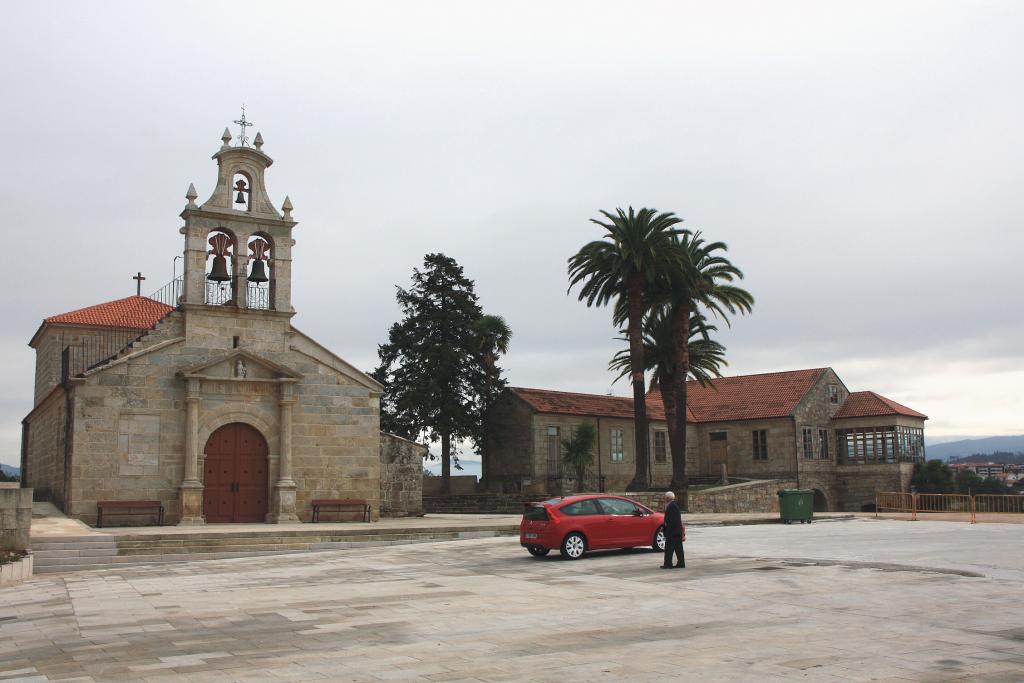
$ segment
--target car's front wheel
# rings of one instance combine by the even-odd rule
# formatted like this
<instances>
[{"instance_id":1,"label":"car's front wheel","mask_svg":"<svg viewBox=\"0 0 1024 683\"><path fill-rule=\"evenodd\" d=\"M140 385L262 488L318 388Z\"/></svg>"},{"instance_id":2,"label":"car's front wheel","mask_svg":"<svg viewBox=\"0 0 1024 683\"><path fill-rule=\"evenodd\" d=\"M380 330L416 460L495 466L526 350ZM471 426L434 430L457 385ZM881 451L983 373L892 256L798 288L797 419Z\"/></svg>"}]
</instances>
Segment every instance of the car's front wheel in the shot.
<instances>
[{"instance_id":1,"label":"car's front wheel","mask_svg":"<svg viewBox=\"0 0 1024 683\"><path fill-rule=\"evenodd\" d=\"M545 556L549 553L549 549L541 546L528 546L527 549L530 554L536 557L541 557Z\"/></svg>"},{"instance_id":2,"label":"car's front wheel","mask_svg":"<svg viewBox=\"0 0 1024 683\"><path fill-rule=\"evenodd\" d=\"M652 545L653 550L664 552L666 545L666 538L663 526L658 528L655 534Z\"/></svg>"},{"instance_id":3,"label":"car's front wheel","mask_svg":"<svg viewBox=\"0 0 1024 683\"><path fill-rule=\"evenodd\" d=\"M586 542L582 535L578 533L571 533L564 539L560 550L562 557L572 560L579 559L584 553L586 549Z\"/></svg>"}]
</instances>

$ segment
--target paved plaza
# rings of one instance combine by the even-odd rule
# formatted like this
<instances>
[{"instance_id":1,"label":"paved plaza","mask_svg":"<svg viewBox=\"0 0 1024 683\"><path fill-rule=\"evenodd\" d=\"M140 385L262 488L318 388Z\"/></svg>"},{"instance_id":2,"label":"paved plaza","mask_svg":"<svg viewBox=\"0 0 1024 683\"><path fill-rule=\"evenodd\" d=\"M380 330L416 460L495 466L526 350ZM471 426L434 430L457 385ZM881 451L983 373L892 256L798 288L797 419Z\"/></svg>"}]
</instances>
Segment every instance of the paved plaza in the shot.
<instances>
[{"instance_id":1,"label":"paved plaza","mask_svg":"<svg viewBox=\"0 0 1024 683\"><path fill-rule=\"evenodd\" d=\"M660 556L642 550L595 553L575 562L530 557L513 538L492 538L115 569L39 577L19 586L0 589L0 681L556 681L777 680L1024 681L1024 613L1020 592L1024 571L1024 553L1017 525L851 519L793 526L771 525L691 528L687 545L687 570L659 570Z\"/></svg>"}]
</instances>

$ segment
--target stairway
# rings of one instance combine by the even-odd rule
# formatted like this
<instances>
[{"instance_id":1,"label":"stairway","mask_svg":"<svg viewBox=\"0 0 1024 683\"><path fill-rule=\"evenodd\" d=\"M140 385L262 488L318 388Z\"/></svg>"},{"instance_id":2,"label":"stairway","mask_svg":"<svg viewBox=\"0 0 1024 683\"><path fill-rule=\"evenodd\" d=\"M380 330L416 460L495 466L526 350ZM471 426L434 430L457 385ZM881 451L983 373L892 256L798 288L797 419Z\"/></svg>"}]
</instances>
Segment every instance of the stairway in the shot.
<instances>
[{"instance_id":1,"label":"stairway","mask_svg":"<svg viewBox=\"0 0 1024 683\"><path fill-rule=\"evenodd\" d=\"M222 532L202 532L167 534L129 534L104 536L57 536L32 539L35 574L116 568L131 565L156 564L344 549L348 548L442 541L472 538L519 535L518 523L514 525L470 527L442 527L411 529L366 529Z\"/></svg>"}]
</instances>

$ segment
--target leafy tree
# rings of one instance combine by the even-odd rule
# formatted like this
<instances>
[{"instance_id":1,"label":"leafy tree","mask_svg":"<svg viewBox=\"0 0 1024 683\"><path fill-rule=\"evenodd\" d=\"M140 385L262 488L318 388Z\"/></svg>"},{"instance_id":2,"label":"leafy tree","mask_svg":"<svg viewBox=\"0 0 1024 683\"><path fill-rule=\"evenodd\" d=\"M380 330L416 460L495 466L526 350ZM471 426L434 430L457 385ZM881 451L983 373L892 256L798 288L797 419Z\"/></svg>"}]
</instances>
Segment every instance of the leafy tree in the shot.
<instances>
[{"instance_id":1,"label":"leafy tree","mask_svg":"<svg viewBox=\"0 0 1024 683\"><path fill-rule=\"evenodd\" d=\"M953 493L956 487L953 475L950 469L943 461L935 459L927 461L924 465L916 464L911 483L917 493Z\"/></svg>"},{"instance_id":2,"label":"leafy tree","mask_svg":"<svg viewBox=\"0 0 1024 683\"><path fill-rule=\"evenodd\" d=\"M0 470L0 482L19 482L20 478L13 475L8 475L5 471Z\"/></svg>"},{"instance_id":3,"label":"leafy tree","mask_svg":"<svg viewBox=\"0 0 1024 683\"><path fill-rule=\"evenodd\" d=\"M957 471L954 477L955 481L955 488L956 492L964 494L973 493L978 493L980 487L984 480L972 470L962 469Z\"/></svg>"},{"instance_id":4,"label":"leafy tree","mask_svg":"<svg viewBox=\"0 0 1024 683\"><path fill-rule=\"evenodd\" d=\"M479 424L479 435L475 437L476 449L481 456L482 479L486 482L488 473L488 459L485 450L488 423L486 416L497 397L507 384L501 376L501 369L497 365L497 357L507 353L512 334L510 327L502 316L484 314L473 323L472 330L476 340L476 347L479 352L485 381L481 396L482 419Z\"/></svg>"},{"instance_id":5,"label":"leafy tree","mask_svg":"<svg viewBox=\"0 0 1024 683\"><path fill-rule=\"evenodd\" d=\"M650 483L648 467L649 449L645 396L644 357L642 328L643 318L652 303L652 293L659 277L674 266L678 255L671 247L674 239L681 231L673 227L682 221L672 213L658 213L655 209L643 208L636 212L630 206L627 212L617 208L616 214L600 211L606 220L590 219L605 230L604 238L584 245L568 262L570 289L581 283L578 299L588 306L604 306L614 302L625 311L626 332L629 341L630 369L634 407L634 432L636 436L635 476L626 489L634 491L647 489Z\"/></svg>"},{"instance_id":6,"label":"leafy tree","mask_svg":"<svg viewBox=\"0 0 1024 683\"><path fill-rule=\"evenodd\" d=\"M403 319L390 327L388 342L379 346L380 366L371 374L386 387L381 409L381 428L413 440L425 434L429 441L441 443L442 491L450 492L450 474L452 459L459 468L453 444L464 438L478 436L481 422L481 394L488 389L488 381L478 336L474 332L474 324L483 316L473 286L454 259L435 252L425 256L423 269L414 269L411 286L408 290L397 288L396 298L403 312Z\"/></svg>"},{"instance_id":7,"label":"leafy tree","mask_svg":"<svg viewBox=\"0 0 1024 683\"><path fill-rule=\"evenodd\" d=\"M691 358L690 340L693 327L692 318L705 310L729 324L729 315L750 313L755 300L749 292L733 283L743 278L743 273L723 255L728 246L723 242L706 242L699 231L674 235L672 241L675 267L666 270L667 277L662 281L663 295L669 305L674 334L675 365L677 370L673 377L673 403L683 408L676 410L674 422L669 424L669 435L672 442L673 477L672 490L685 489L687 485L685 454L686 446L686 378L690 374Z\"/></svg>"},{"instance_id":8,"label":"leafy tree","mask_svg":"<svg viewBox=\"0 0 1024 683\"><path fill-rule=\"evenodd\" d=\"M597 430L594 424L586 422L578 426L568 439L562 439L562 452L563 462L574 469L576 473L577 486L582 493L583 490L586 469L593 463L593 450L598 438Z\"/></svg>"},{"instance_id":9,"label":"leafy tree","mask_svg":"<svg viewBox=\"0 0 1024 683\"><path fill-rule=\"evenodd\" d=\"M685 445L674 438L671 428L675 423L678 408L674 393L676 369L675 330L669 306L662 306L651 312L646 318L644 324L644 349L646 369L652 372L652 384L657 386L664 405L673 465L673 481L683 478L675 473L676 462L680 459L677 450L682 450L681 459L685 464ZM689 343L689 376L704 386L711 384L713 377L721 377L720 369L727 364L724 346L710 338L709 332L718 331L716 326L708 324L700 313L691 316ZM609 365L610 370L620 372L618 379L629 375L630 363L628 351L624 349L615 355Z\"/></svg>"}]
</instances>

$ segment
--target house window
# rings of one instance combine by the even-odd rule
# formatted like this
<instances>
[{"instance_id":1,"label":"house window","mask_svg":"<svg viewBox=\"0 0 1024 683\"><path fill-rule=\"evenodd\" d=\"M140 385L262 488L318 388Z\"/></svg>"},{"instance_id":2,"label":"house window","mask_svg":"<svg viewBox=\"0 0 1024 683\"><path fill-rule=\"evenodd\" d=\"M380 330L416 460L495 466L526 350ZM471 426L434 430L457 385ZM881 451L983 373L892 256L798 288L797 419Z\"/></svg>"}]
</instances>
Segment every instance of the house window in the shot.
<instances>
[{"instance_id":1,"label":"house window","mask_svg":"<svg viewBox=\"0 0 1024 683\"><path fill-rule=\"evenodd\" d=\"M855 464L870 463L923 462L925 458L923 438L923 429L901 426L880 426L837 430L837 453L846 463Z\"/></svg>"},{"instance_id":2,"label":"house window","mask_svg":"<svg viewBox=\"0 0 1024 683\"><path fill-rule=\"evenodd\" d=\"M829 397L830 403L834 404L838 404L839 400L839 396L838 385L834 384L829 384Z\"/></svg>"},{"instance_id":3,"label":"house window","mask_svg":"<svg viewBox=\"0 0 1024 683\"><path fill-rule=\"evenodd\" d=\"M623 436L623 430L614 428L610 430L611 458L611 462L622 462L624 459Z\"/></svg>"},{"instance_id":4,"label":"house window","mask_svg":"<svg viewBox=\"0 0 1024 683\"><path fill-rule=\"evenodd\" d=\"M659 463L663 463L667 462L666 443L666 431L654 431L654 444L655 462Z\"/></svg>"},{"instance_id":5,"label":"house window","mask_svg":"<svg viewBox=\"0 0 1024 683\"><path fill-rule=\"evenodd\" d=\"M752 430L753 454L753 460L768 460L767 437L767 430Z\"/></svg>"},{"instance_id":6,"label":"house window","mask_svg":"<svg viewBox=\"0 0 1024 683\"><path fill-rule=\"evenodd\" d=\"M823 460L827 460L830 458L828 432L824 429L818 429L819 445L819 457Z\"/></svg>"},{"instance_id":7,"label":"house window","mask_svg":"<svg viewBox=\"0 0 1024 683\"><path fill-rule=\"evenodd\" d=\"M802 430L803 453L805 459L814 459L815 455L813 449L813 429L805 426Z\"/></svg>"}]
</instances>

